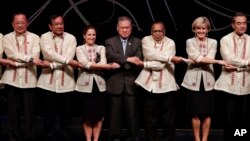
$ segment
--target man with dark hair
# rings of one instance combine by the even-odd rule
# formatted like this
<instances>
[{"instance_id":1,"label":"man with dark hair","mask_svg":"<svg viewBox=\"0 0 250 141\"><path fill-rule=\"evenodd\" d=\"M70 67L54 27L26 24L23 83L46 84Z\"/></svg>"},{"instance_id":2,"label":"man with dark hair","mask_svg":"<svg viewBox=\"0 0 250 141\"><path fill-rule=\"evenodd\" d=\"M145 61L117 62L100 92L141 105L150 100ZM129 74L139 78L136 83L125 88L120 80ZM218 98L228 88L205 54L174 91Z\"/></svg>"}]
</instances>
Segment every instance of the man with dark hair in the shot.
<instances>
[{"instance_id":1,"label":"man with dark hair","mask_svg":"<svg viewBox=\"0 0 250 141\"><path fill-rule=\"evenodd\" d=\"M60 124L62 129L63 137L64 141L69 141L71 133L70 134L71 128L71 101L72 93L75 87L75 80L73 67L79 67L80 63L75 60L73 60L75 56L75 51L77 43L76 38L72 35L64 31L64 20L63 16L59 15L52 15L50 19L49 27L51 31L49 31L41 35L41 42L40 40L41 49L45 62L43 66L42 72L38 80L37 87L43 89L43 93L45 96L46 103L45 106L46 111L45 126L46 141L55 141L55 124L57 113L56 107L60 108L59 114L61 115L60 120Z\"/></svg>"},{"instance_id":2,"label":"man with dark hair","mask_svg":"<svg viewBox=\"0 0 250 141\"><path fill-rule=\"evenodd\" d=\"M2 78L2 83L6 84L6 90L8 98L8 103L9 137L10 141L21 141L21 125L20 121L21 115L20 111L23 111L24 119L24 141L35 141L35 134L33 126L34 117L33 117L35 106L36 100L35 91L37 80L37 65L41 65L42 61L39 59L40 53L39 36L31 32L27 31L28 23L27 16L23 13L16 13L13 17L12 24L14 31L4 35L3 40L3 49L6 55L9 60L9 65L7 66Z\"/></svg>"},{"instance_id":3,"label":"man with dark hair","mask_svg":"<svg viewBox=\"0 0 250 141\"><path fill-rule=\"evenodd\" d=\"M174 71L174 63L179 63L182 61L182 57L175 56L176 50L174 41L165 35L165 27L163 22L157 21L152 24L151 29L151 35L145 36L142 40L142 46L144 61L139 63L143 66L143 69L135 81L135 83L143 88L144 100L144 111L145 125L146 141L157 141L157 129L158 121L162 120L161 121L163 130L163 141L174 141L175 131L175 125L174 127L176 105L175 98L176 92L179 88L175 80ZM157 116L160 115L160 117Z\"/></svg>"},{"instance_id":4,"label":"man with dark hair","mask_svg":"<svg viewBox=\"0 0 250 141\"><path fill-rule=\"evenodd\" d=\"M215 84L215 90L222 91L225 97L225 118L226 118L225 122L224 133L225 141L233 141L238 140L244 138L235 139L234 134L236 129L249 128L247 124L249 120L249 112L248 105L250 93L250 74L249 70L250 62L250 36L244 32L248 31L247 30L247 16L241 12L237 12L232 19L232 24L233 32L230 33L221 38L220 43L220 52L223 59L225 61L229 64L222 68L222 71L218 79Z\"/></svg>"}]
</instances>

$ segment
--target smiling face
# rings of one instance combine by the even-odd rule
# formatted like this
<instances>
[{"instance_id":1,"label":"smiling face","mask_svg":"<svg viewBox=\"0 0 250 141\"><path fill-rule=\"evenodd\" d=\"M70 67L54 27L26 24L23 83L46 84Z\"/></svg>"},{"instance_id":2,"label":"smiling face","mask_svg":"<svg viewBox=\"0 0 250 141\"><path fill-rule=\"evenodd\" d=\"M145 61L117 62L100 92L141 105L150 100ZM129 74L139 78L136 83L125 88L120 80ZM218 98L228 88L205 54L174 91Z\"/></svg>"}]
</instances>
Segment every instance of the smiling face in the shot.
<instances>
[{"instance_id":1,"label":"smiling face","mask_svg":"<svg viewBox=\"0 0 250 141\"><path fill-rule=\"evenodd\" d=\"M26 16L23 14L18 14L14 16L12 23L13 28L16 33L16 34L20 35L26 32L27 30L28 22Z\"/></svg>"},{"instance_id":2,"label":"smiling face","mask_svg":"<svg viewBox=\"0 0 250 141\"><path fill-rule=\"evenodd\" d=\"M64 30L64 20L62 16L59 16L53 19L51 19L51 23L49 25L50 30L55 34L55 35L60 36L63 34Z\"/></svg>"},{"instance_id":3,"label":"smiling face","mask_svg":"<svg viewBox=\"0 0 250 141\"><path fill-rule=\"evenodd\" d=\"M91 28L87 29L87 30L85 34L83 34L83 37L85 41L85 43L89 45L90 46L91 46L95 43L96 37L96 30L94 28Z\"/></svg>"},{"instance_id":4,"label":"smiling face","mask_svg":"<svg viewBox=\"0 0 250 141\"><path fill-rule=\"evenodd\" d=\"M202 24L200 25L196 27L195 27L194 31L196 35L196 37L200 39L201 40L205 39L208 33L208 29L206 24Z\"/></svg>"},{"instance_id":5,"label":"smiling face","mask_svg":"<svg viewBox=\"0 0 250 141\"><path fill-rule=\"evenodd\" d=\"M195 34L197 38L201 40L205 40L211 27L210 28L210 23L208 19L209 18L203 17L200 17L196 18L192 24L192 30Z\"/></svg>"}]
</instances>

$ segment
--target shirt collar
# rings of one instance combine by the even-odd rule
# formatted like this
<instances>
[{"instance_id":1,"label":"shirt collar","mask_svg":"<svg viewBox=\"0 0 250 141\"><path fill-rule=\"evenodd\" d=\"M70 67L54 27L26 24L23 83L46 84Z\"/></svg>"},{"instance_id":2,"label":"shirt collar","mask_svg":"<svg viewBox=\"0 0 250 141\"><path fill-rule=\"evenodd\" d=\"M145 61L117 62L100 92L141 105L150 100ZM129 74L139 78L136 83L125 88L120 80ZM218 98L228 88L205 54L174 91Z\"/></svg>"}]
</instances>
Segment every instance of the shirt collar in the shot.
<instances>
[{"instance_id":1,"label":"shirt collar","mask_svg":"<svg viewBox=\"0 0 250 141\"><path fill-rule=\"evenodd\" d=\"M121 38L120 38L122 43L125 42L125 44L128 40L128 38L125 39Z\"/></svg>"},{"instance_id":2,"label":"shirt collar","mask_svg":"<svg viewBox=\"0 0 250 141\"><path fill-rule=\"evenodd\" d=\"M60 36L56 35L52 32L51 31L52 35L53 40L54 39L58 37L59 38L65 39L64 38L64 33L61 35Z\"/></svg>"},{"instance_id":3,"label":"shirt collar","mask_svg":"<svg viewBox=\"0 0 250 141\"><path fill-rule=\"evenodd\" d=\"M18 34L14 31L15 36L18 37L24 36L25 37L27 33L27 30L25 33L19 34Z\"/></svg>"},{"instance_id":4,"label":"shirt collar","mask_svg":"<svg viewBox=\"0 0 250 141\"><path fill-rule=\"evenodd\" d=\"M241 36L237 35L234 31L234 36L237 40L241 39L245 39L245 34L244 34Z\"/></svg>"}]
</instances>

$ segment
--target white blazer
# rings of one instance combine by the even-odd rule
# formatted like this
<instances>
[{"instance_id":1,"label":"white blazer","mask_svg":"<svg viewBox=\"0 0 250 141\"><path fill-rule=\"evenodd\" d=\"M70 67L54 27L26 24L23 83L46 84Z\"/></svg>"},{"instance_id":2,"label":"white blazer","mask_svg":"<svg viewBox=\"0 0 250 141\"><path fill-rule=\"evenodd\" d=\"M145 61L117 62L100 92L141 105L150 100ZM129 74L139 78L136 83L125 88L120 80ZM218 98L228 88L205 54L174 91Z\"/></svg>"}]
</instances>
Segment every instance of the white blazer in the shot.
<instances>
[{"instance_id":1,"label":"white blazer","mask_svg":"<svg viewBox=\"0 0 250 141\"><path fill-rule=\"evenodd\" d=\"M214 88L215 80L214 73L213 64L211 64L204 66L194 66L196 65L189 63L191 64L188 64L186 73L185 73L183 81L181 85L186 88L195 91L199 91L200 87L201 77L203 80L203 82L205 91L208 91L213 89ZM203 57L199 50L199 46L197 41L195 37L191 38L186 40L186 50L189 59L196 60L198 63ZM215 39L207 38L207 53L206 57L213 59L214 59L217 51L217 42Z\"/></svg>"},{"instance_id":2,"label":"white blazer","mask_svg":"<svg viewBox=\"0 0 250 141\"><path fill-rule=\"evenodd\" d=\"M98 87L100 92L106 91L106 83L102 76L96 74L90 70L90 67L92 63L88 59L88 53L85 43L84 45L78 46L76 49L76 54L77 60L83 65L83 69L79 69L78 78L76 84L75 90L80 92L84 92L91 93L92 91L93 85L93 81L95 81ZM106 64L107 62L105 52L105 47L101 45L94 45L94 47L96 51L96 53L100 55L100 62L98 62L96 63L102 64Z\"/></svg>"}]
</instances>

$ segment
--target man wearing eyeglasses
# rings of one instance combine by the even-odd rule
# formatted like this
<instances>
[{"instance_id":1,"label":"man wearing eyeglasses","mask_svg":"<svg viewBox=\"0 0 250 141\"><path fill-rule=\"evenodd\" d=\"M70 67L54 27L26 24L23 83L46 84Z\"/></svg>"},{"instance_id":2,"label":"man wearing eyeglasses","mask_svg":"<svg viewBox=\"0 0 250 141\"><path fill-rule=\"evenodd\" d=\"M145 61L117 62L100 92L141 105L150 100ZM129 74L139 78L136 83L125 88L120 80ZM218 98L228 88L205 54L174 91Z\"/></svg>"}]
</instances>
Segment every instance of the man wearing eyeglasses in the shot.
<instances>
[{"instance_id":1,"label":"man wearing eyeglasses","mask_svg":"<svg viewBox=\"0 0 250 141\"><path fill-rule=\"evenodd\" d=\"M147 141L157 141L158 115L161 116L163 128L163 141L174 141L174 131L175 107L175 93L179 88L175 80L174 73L174 63L180 63L183 58L175 56L176 51L175 44L173 40L165 36L165 28L164 23L159 21L154 23L151 28L151 35L147 36L142 39L142 49L144 61L140 63L144 68L139 75L135 82L143 88L143 92L145 96L144 107L145 127L146 137Z\"/></svg>"}]
</instances>

